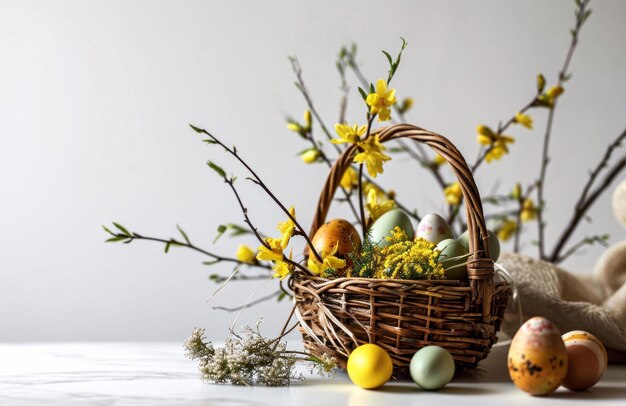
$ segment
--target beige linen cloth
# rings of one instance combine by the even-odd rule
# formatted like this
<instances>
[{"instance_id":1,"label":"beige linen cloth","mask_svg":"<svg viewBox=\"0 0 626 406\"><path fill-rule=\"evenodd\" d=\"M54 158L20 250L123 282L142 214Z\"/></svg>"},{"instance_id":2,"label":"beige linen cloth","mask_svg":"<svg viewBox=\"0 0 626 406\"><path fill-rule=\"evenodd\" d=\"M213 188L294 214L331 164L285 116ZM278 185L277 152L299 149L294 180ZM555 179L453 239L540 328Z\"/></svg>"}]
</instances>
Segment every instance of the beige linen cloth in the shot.
<instances>
[{"instance_id":1,"label":"beige linen cloth","mask_svg":"<svg viewBox=\"0 0 626 406\"><path fill-rule=\"evenodd\" d=\"M626 321L623 316L626 312L626 285L614 292L607 292L604 282L600 282L595 275L575 276L552 264L522 255L507 253L503 253L498 262L506 269L515 283L518 297L516 301L511 300L501 329L505 339L514 336L521 323L534 316L541 316L551 320L562 333L574 330L585 330L595 335L607 348L611 362L626 362Z\"/></svg>"}]
</instances>

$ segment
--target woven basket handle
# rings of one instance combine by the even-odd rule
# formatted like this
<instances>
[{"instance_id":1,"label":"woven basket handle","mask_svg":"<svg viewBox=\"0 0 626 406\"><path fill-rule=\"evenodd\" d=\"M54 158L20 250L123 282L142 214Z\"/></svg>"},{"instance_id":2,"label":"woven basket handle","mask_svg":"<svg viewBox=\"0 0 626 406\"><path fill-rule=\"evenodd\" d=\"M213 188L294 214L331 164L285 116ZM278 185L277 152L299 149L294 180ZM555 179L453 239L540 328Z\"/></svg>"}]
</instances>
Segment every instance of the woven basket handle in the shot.
<instances>
[{"instance_id":1,"label":"woven basket handle","mask_svg":"<svg viewBox=\"0 0 626 406\"><path fill-rule=\"evenodd\" d=\"M427 145L444 158L448 162L460 185L464 197L467 216L470 255L467 266L469 278L472 286L479 297L484 296L477 291L479 281L492 281L494 270L493 262L489 256L487 240L488 236L480 195L472 174L463 156L453 144L446 138L440 135L409 124L397 124L377 130L374 134L379 134L381 144L395 139L408 138ZM358 151L356 145L351 145L339 157L331 169L319 199L314 219L309 235L313 236L318 229L324 223L334 195L344 173L353 162L354 157Z\"/></svg>"}]
</instances>

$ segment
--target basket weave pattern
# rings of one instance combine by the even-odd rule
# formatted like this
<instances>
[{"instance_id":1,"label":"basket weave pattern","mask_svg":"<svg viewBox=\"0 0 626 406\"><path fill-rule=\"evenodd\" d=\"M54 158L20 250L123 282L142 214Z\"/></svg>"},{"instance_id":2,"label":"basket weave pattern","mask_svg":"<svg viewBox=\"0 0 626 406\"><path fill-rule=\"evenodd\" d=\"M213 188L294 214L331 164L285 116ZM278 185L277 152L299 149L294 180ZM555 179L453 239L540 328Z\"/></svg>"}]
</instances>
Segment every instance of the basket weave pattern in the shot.
<instances>
[{"instance_id":1,"label":"basket weave pattern","mask_svg":"<svg viewBox=\"0 0 626 406\"><path fill-rule=\"evenodd\" d=\"M459 367L475 367L480 360L486 357L496 338L510 292L509 286L505 283L493 284L494 267L488 251L486 227L479 193L470 170L462 155L447 138L409 124L398 124L377 131L382 143L401 138L406 138L426 144L446 159L460 184L464 197L468 227L470 255L467 262L469 283L455 280L391 280L360 278L347 278L329 279L298 274L290 281L296 300L296 315L299 319L305 347L315 355L328 354L334 356L343 367L352 349L364 343L376 343L387 350L398 372L405 372L412 356L420 348L427 345L438 345L448 350ZM311 237L324 222L343 173L352 163L357 147L352 145L338 158L331 170L321 194L310 233Z\"/></svg>"}]
</instances>

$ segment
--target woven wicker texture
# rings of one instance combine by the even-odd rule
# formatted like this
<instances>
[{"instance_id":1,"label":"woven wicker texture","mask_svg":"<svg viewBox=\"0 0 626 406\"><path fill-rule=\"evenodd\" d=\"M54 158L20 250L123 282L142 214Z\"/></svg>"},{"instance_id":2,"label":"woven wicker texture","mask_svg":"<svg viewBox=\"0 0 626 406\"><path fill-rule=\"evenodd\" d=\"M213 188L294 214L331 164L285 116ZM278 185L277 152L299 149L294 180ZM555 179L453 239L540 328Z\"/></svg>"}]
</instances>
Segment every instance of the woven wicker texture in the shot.
<instances>
[{"instance_id":1,"label":"woven wicker texture","mask_svg":"<svg viewBox=\"0 0 626 406\"><path fill-rule=\"evenodd\" d=\"M381 143L402 138L411 139L425 144L445 158L459 182L464 197L471 255L467 262L469 281L437 280L421 280L417 281L358 278L327 279L299 274L292 279L291 286L295 293L297 316L300 322L306 348L316 355L325 353L335 356L343 366L352 349L359 345L370 342L378 344L388 351L399 373L405 372L412 356L420 348L427 345L438 345L448 349L459 367L475 367L480 360L486 357L496 337L510 292L507 283L493 283L494 267L488 251L487 234L480 196L469 167L461 154L447 138L409 124L399 124L377 130ZM352 163L358 148L353 144L344 151L332 167L321 193L310 233L311 237L324 222L343 173Z\"/></svg>"}]
</instances>

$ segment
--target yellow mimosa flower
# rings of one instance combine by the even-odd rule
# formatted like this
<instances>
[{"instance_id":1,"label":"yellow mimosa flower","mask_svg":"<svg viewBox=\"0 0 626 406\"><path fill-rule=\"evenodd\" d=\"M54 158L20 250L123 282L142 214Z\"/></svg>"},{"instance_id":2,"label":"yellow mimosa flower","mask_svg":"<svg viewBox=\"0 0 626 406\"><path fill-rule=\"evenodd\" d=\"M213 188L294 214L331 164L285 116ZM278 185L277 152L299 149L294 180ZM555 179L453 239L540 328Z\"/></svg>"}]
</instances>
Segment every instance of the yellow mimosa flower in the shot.
<instances>
[{"instance_id":1,"label":"yellow mimosa flower","mask_svg":"<svg viewBox=\"0 0 626 406\"><path fill-rule=\"evenodd\" d=\"M392 158L381 152L387 149L380 143L378 134L372 135L357 144L362 150L362 151L354 157L354 162L361 163L361 164L365 163L368 173L375 179L378 173L383 173L383 162L390 160Z\"/></svg>"},{"instance_id":2,"label":"yellow mimosa flower","mask_svg":"<svg viewBox=\"0 0 626 406\"><path fill-rule=\"evenodd\" d=\"M303 162L309 164L314 163L318 160L321 155L321 151L320 151L316 149L311 149L305 152L300 156Z\"/></svg>"},{"instance_id":3,"label":"yellow mimosa flower","mask_svg":"<svg viewBox=\"0 0 626 406\"><path fill-rule=\"evenodd\" d=\"M513 236L517 229L517 225L516 221L509 219L505 219L499 228L497 232L497 236L499 240L504 241L509 240Z\"/></svg>"},{"instance_id":4,"label":"yellow mimosa flower","mask_svg":"<svg viewBox=\"0 0 626 406\"><path fill-rule=\"evenodd\" d=\"M439 154L436 154L433 160L433 163L438 167L446 163L447 162L445 158Z\"/></svg>"},{"instance_id":5,"label":"yellow mimosa flower","mask_svg":"<svg viewBox=\"0 0 626 406\"><path fill-rule=\"evenodd\" d=\"M339 135L340 139L332 139L330 140L332 144L350 143L355 144L361 140L361 136L365 134L367 127L366 125L359 126L355 123L352 127L347 124L335 124L335 132Z\"/></svg>"},{"instance_id":6,"label":"yellow mimosa flower","mask_svg":"<svg viewBox=\"0 0 626 406\"><path fill-rule=\"evenodd\" d=\"M239 245L236 252L236 259L243 263L252 264L256 263L256 254L254 250L250 247L246 245Z\"/></svg>"},{"instance_id":7,"label":"yellow mimosa flower","mask_svg":"<svg viewBox=\"0 0 626 406\"><path fill-rule=\"evenodd\" d=\"M256 256L257 260L274 261L278 261L282 260L283 256L283 251L285 247L282 244L283 240L279 238L265 238L265 242L269 245L269 248L264 245L258 246L258 252Z\"/></svg>"},{"instance_id":8,"label":"yellow mimosa flower","mask_svg":"<svg viewBox=\"0 0 626 406\"><path fill-rule=\"evenodd\" d=\"M517 113L516 113L514 122L515 122L529 129L532 129L533 125L533 119L529 115L519 112Z\"/></svg>"},{"instance_id":9,"label":"yellow mimosa flower","mask_svg":"<svg viewBox=\"0 0 626 406\"><path fill-rule=\"evenodd\" d=\"M462 190L459 183L455 182L444 189L444 194L446 201L449 205L456 206L460 205L462 199L463 193L462 195Z\"/></svg>"},{"instance_id":10,"label":"yellow mimosa flower","mask_svg":"<svg viewBox=\"0 0 626 406\"><path fill-rule=\"evenodd\" d=\"M368 95L366 99L366 103L370 108L370 114L374 115L378 113L378 121L386 121L390 119L390 107L396 102L395 89L387 89L387 82L383 79L379 79L376 84L375 92Z\"/></svg>"},{"instance_id":11,"label":"yellow mimosa flower","mask_svg":"<svg viewBox=\"0 0 626 406\"><path fill-rule=\"evenodd\" d=\"M287 247L290 239L293 235L295 228L295 223L289 218L283 222L280 222L277 226L278 231L280 231L282 236L281 243L283 249ZM294 205L289 208L289 212L294 219L295 219L296 214Z\"/></svg>"},{"instance_id":12,"label":"yellow mimosa flower","mask_svg":"<svg viewBox=\"0 0 626 406\"><path fill-rule=\"evenodd\" d=\"M272 268L275 272L272 277L277 277L282 280L294 271L295 267L293 264L281 260L276 262ZM289 260L293 260L292 259L293 250L292 249L289 256Z\"/></svg>"},{"instance_id":13,"label":"yellow mimosa flower","mask_svg":"<svg viewBox=\"0 0 626 406\"><path fill-rule=\"evenodd\" d=\"M362 192L364 196L368 196L371 190L374 190L378 196L385 196L385 192L382 189L370 182L363 182L362 188Z\"/></svg>"},{"instance_id":14,"label":"yellow mimosa flower","mask_svg":"<svg viewBox=\"0 0 626 406\"><path fill-rule=\"evenodd\" d=\"M537 208L534 204L533 200L529 198L528 198L526 199L525 199L522 205L522 209L520 215L521 220L524 222L532 221L532 220L536 219L537 215Z\"/></svg>"},{"instance_id":15,"label":"yellow mimosa flower","mask_svg":"<svg viewBox=\"0 0 626 406\"><path fill-rule=\"evenodd\" d=\"M330 272L327 271L334 271L342 269L346 266L346 261L335 256L338 249L338 241L330 252L326 252L322 251L321 255L323 261L321 262L317 261L313 255L310 255L307 264L310 271L316 275L324 276Z\"/></svg>"},{"instance_id":16,"label":"yellow mimosa flower","mask_svg":"<svg viewBox=\"0 0 626 406\"><path fill-rule=\"evenodd\" d=\"M374 221L382 215L395 207L395 202L392 200L387 200L385 195L380 196L375 189L370 189L367 197L367 201L365 207L370 214L370 218Z\"/></svg>"},{"instance_id":17,"label":"yellow mimosa flower","mask_svg":"<svg viewBox=\"0 0 626 406\"><path fill-rule=\"evenodd\" d=\"M358 184L358 174L356 170L351 166L346 169L340 181L340 185L349 192Z\"/></svg>"}]
</instances>

